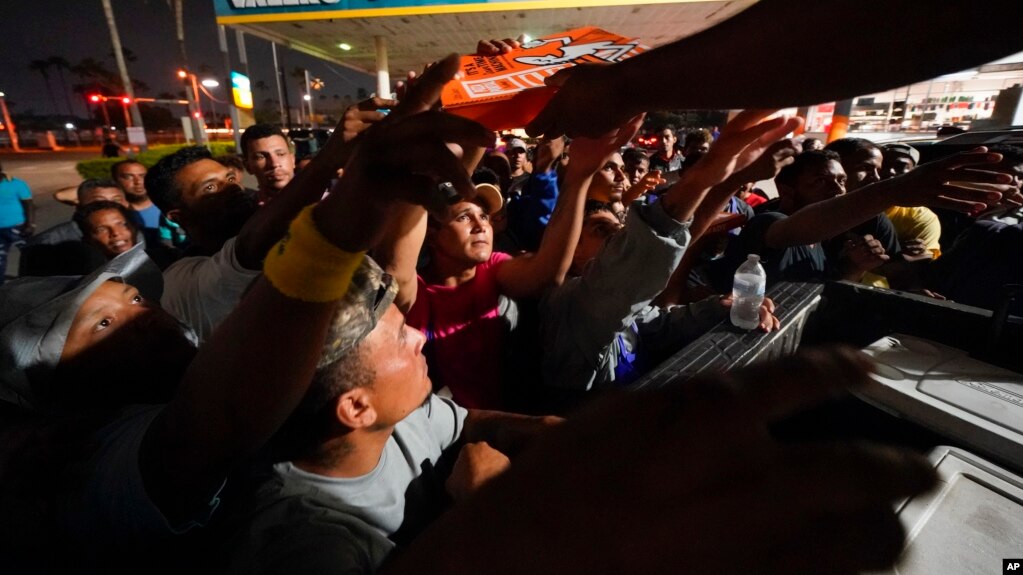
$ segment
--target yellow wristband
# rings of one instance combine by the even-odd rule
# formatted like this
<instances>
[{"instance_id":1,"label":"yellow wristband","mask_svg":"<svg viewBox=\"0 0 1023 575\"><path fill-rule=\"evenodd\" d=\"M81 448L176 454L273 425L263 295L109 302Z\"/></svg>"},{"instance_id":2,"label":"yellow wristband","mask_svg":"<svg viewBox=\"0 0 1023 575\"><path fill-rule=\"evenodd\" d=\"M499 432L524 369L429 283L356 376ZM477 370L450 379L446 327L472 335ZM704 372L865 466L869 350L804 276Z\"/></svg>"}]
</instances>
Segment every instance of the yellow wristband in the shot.
<instances>
[{"instance_id":1,"label":"yellow wristband","mask_svg":"<svg viewBox=\"0 0 1023 575\"><path fill-rule=\"evenodd\" d=\"M339 300L346 294L354 274L365 258L365 252L351 253L338 248L325 239L316 226L312 217L313 205L304 209L290 225L288 233L271 249L264 262L264 276L281 293L291 298L308 302L321 303Z\"/></svg>"}]
</instances>

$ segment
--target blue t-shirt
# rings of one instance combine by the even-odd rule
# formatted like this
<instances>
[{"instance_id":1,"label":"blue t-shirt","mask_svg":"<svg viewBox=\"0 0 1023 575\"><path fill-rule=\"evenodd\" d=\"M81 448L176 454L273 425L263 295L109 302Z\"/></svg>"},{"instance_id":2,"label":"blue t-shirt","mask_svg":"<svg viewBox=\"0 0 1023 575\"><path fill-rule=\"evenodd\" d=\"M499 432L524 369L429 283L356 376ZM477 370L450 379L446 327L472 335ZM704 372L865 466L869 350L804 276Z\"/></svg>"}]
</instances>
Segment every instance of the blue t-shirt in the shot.
<instances>
[{"instance_id":1,"label":"blue t-shirt","mask_svg":"<svg viewBox=\"0 0 1023 575\"><path fill-rule=\"evenodd\" d=\"M21 225L25 223L25 214L21 202L32 198L31 191L25 182L16 178L0 179L0 228L7 228Z\"/></svg>"},{"instance_id":2,"label":"blue t-shirt","mask_svg":"<svg viewBox=\"0 0 1023 575\"><path fill-rule=\"evenodd\" d=\"M146 228L158 229L160 226L160 221L161 211L155 204L142 210L137 210L136 212L141 218L143 227Z\"/></svg>"}]
</instances>

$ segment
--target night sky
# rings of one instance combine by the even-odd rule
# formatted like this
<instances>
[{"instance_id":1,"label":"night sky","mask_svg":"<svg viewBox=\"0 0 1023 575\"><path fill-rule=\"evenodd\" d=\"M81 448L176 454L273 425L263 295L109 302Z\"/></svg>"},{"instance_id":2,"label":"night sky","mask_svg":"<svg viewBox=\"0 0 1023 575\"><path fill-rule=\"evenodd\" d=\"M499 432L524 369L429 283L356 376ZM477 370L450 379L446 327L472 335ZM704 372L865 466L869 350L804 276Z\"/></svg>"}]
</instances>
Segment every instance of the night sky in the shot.
<instances>
[{"instance_id":1,"label":"night sky","mask_svg":"<svg viewBox=\"0 0 1023 575\"><path fill-rule=\"evenodd\" d=\"M55 93L57 109L52 105L42 76L28 67L32 60L61 56L73 64L88 56L102 61L116 73L117 67L112 55L112 43L100 0L0 0L0 22L4 26L0 38L0 90L5 92L14 113L33 112L37 114L66 113L66 105L56 71L50 72L50 81ZM178 93L182 88L175 74L180 65L172 11L165 0L111 0L122 44L137 56L137 61L128 63L129 75L150 85L147 93L136 93L137 97L155 97L162 92ZM221 82L221 87L211 90L219 99L225 99L223 58L219 50L213 2L209 0L186 0L184 8L185 31L190 68L196 71L201 63L213 68L211 75ZM375 84L373 77L278 46L287 74L296 66L308 68L311 74L325 81L322 94L356 97L358 87L373 93ZM246 43L252 83L262 80L271 88L267 93L254 92L257 109L266 97L276 97L270 43L246 34ZM227 28L232 66L238 66L234 31ZM78 116L85 116L85 99L73 94L72 103ZM291 93L292 106L298 105L294 86ZM75 82L68 74L68 89Z\"/></svg>"}]
</instances>

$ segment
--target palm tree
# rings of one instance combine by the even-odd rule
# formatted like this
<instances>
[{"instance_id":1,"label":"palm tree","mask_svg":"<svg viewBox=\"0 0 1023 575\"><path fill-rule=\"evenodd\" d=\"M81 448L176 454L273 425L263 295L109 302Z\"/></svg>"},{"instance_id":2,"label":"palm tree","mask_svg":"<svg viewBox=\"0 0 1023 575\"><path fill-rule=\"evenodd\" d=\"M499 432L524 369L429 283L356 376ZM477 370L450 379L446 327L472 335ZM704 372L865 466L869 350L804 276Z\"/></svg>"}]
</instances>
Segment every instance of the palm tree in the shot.
<instances>
[{"instance_id":1,"label":"palm tree","mask_svg":"<svg viewBox=\"0 0 1023 575\"><path fill-rule=\"evenodd\" d=\"M66 82L65 71L70 69L71 65L64 57L54 55L48 58L47 61L51 67L55 68L58 72L63 93L69 114L76 115Z\"/></svg>"},{"instance_id":2,"label":"palm tree","mask_svg":"<svg viewBox=\"0 0 1023 575\"><path fill-rule=\"evenodd\" d=\"M51 65L48 60L32 60L29 65L29 70L37 71L42 75L50 98L54 113L59 115L60 111L58 108L52 87L49 80L48 72Z\"/></svg>"}]
</instances>

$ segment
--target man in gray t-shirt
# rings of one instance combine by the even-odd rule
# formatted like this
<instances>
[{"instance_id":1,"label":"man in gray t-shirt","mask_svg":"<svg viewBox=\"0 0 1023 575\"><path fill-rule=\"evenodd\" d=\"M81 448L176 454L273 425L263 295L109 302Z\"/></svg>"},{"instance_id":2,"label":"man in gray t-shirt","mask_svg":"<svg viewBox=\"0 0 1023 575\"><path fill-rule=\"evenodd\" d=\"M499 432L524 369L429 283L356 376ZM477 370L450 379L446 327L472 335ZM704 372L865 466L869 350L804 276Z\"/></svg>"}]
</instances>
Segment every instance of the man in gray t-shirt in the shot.
<instances>
[{"instance_id":1,"label":"man in gray t-shirt","mask_svg":"<svg viewBox=\"0 0 1023 575\"><path fill-rule=\"evenodd\" d=\"M242 573L373 573L396 545L407 543L446 508L452 498L456 502L508 467L509 459L536 434L560 420L467 409L432 394L422 349L427 338L419 331L408 326L394 302L398 284L367 257L329 327L323 354L306 397L275 438L270 451L277 461L252 496L229 521L231 557L230 571ZM442 459L446 452L457 457L449 473Z\"/></svg>"}]
</instances>

